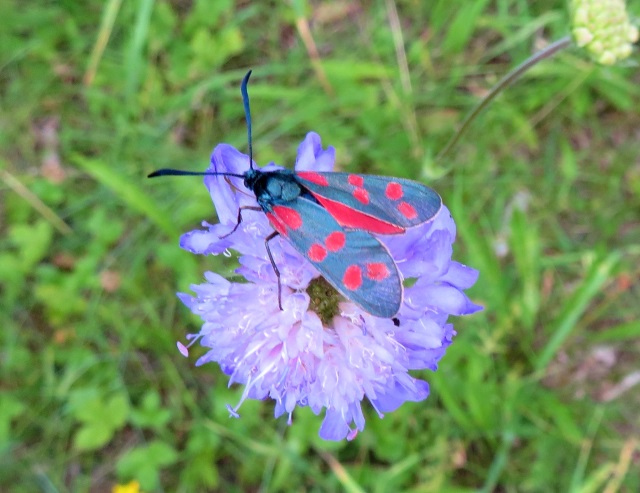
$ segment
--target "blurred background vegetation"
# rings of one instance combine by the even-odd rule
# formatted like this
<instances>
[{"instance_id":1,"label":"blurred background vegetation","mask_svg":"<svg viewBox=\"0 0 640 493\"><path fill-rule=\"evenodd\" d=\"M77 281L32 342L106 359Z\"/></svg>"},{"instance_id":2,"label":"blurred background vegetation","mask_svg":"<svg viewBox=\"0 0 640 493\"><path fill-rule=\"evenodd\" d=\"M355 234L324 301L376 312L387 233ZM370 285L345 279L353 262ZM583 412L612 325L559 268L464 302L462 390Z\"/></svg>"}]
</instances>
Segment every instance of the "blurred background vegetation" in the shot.
<instances>
[{"instance_id":1,"label":"blurred background vegetation","mask_svg":"<svg viewBox=\"0 0 640 493\"><path fill-rule=\"evenodd\" d=\"M618 492L640 492L639 338L640 216L640 83L636 54L619 67L599 67L574 47L538 65L492 103L444 160L435 159L465 115L503 75L543 46L570 33L570 16L565 1L471 0L465 2L401 0L256 2L223 0L0 1L0 490L16 492L108 491L127 483L131 491L205 491ZM249 67L255 70L250 87L256 161L292 166L300 139L312 129L336 149L340 169L408 177L424 181L439 191L459 224L455 258L481 270L480 280L469 294L486 309L476 316L454 320L458 335L435 373L421 372L433 389L427 401L407 404L380 420L366 404L367 427L353 442L327 443L316 436L321 420L306 409L296 410L293 427L273 418L273 402L246 402L240 419L229 419L225 404L237 402L242 389L226 389L227 379L215 365L194 368L198 348L185 360L174 346L200 323L174 296L202 279L205 269L230 274L233 259L195 256L178 248L179 235L216 216L199 178L147 181L146 174L160 166L203 171L215 144L225 142L246 150L246 133L238 84ZM630 3L631 15L640 15L640 4Z\"/></svg>"}]
</instances>

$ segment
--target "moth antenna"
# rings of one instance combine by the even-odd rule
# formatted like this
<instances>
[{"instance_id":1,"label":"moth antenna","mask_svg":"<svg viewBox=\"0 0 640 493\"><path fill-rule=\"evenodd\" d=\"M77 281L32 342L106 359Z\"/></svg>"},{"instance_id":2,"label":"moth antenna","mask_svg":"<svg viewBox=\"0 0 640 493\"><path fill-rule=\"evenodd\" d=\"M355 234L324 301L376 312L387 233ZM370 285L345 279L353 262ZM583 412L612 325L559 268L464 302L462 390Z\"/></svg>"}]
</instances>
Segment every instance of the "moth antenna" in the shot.
<instances>
[{"instance_id":1,"label":"moth antenna","mask_svg":"<svg viewBox=\"0 0 640 493\"><path fill-rule=\"evenodd\" d=\"M252 131L249 98L248 94L247 87L252 70L249 70L242 80L241 87L241 92L242 96L245 115L247 127L248 138L249 158L250 169L253 169L252 163L253 161L252 154Z\"/></svg>"},{"instance_id":2,"label":"moth antenna","mask_svg":"<svg viewBox=\"0 0 640 493\"><path fill-rule=\"evenodd\" d=\"M241 178L244 178L244 175L240 174L231 173L223 172L201 172L185 171L181 170L164 168L155 171L151 173L146 177L151 178L162 176L229 176Z\"/></svg>"}]
</instances>

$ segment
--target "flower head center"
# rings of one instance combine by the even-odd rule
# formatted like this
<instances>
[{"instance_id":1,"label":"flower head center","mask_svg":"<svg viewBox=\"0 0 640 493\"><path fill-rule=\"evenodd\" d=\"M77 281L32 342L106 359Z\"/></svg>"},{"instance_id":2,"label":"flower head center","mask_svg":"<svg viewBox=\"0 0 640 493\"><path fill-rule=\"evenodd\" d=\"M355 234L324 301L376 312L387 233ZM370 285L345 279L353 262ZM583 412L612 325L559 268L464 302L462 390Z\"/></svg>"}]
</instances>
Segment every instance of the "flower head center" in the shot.
<instances>
[{"instance_id":1,"label":"flower head center","mask_svg":"<svg viewBox=\"0 0 640 493\"><path fill-rule=\"evenodd\" d=\"M342 296L322 277L317 277L311 281L307 289L307 293L310 298L310 305L309 309L315 312L320 318L325 327L332 326L332 321L335 316L340 315L339 302L344 300Z\"/></svg>"}]
</instances>

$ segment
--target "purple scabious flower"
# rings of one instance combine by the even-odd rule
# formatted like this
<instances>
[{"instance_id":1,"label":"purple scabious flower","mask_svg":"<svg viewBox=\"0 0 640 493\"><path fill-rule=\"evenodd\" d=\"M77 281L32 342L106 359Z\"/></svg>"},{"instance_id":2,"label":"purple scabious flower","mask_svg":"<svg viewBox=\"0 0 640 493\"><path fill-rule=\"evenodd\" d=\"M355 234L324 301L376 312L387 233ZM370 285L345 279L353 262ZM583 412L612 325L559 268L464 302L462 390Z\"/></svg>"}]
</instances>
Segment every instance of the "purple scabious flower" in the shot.
<instances>
[{"instance_id":1,"label":"purple scabious flower","mask_svg":"<svg viewBox=\"0 0 640 493\"><path fill-rule=\"evenodd\" d=\"M247 282L232 282L212 272L205 273L206 282L190 286L196 296L180 293L179 298L204 321L200 333L189 335L190 345L197 341L210 350L195 363L217 362L229 378L229 384L244 384L244 391L236 407L228 406L232 416L239 417L237 412L244 399L275 399L275 417L288 413L290 424L295 406L309 406L316 415L326 410L319 434L326 440L353 439L366 425L361 402L366 397L380 416L396 409L405 401L421 401L429 395L428 382L410 376L409 370L434 369L455 334L452 324L447 322L449 315L471 314L481 309L463 293L476 282L478 272L451 259L456 233L455 223L445 206L432 221L408 230L403 235L379 236L392 255L403 277L414 281L404 290L404 300L396 320L374 317L341 296L322 279L316 269L283 238L276 238L269 244L281 275L283 311L278 307L277 278L267 255L264 240L273 230L265 214L259 211L243 210L243 221L232 234L225 236L236 226L239 206L257 206L256 198L244 189L241 177L206 176L204 181L211 194L220 222L216 224L203 223L204 229L192 231L182 236L180 246L193 253L216 255L234 250L239 253L239 267L236 271ZM323 150L318 134L311 132L299 146L295 170L332 171L336 152L331 146ZM209 171L243 174L249 167L249 158L228 144L220 144L213 151ZM187 347L179 343L180 352L187 355ZM280 169L271 163L261 170Z\"/></svg>"}]
</instances>

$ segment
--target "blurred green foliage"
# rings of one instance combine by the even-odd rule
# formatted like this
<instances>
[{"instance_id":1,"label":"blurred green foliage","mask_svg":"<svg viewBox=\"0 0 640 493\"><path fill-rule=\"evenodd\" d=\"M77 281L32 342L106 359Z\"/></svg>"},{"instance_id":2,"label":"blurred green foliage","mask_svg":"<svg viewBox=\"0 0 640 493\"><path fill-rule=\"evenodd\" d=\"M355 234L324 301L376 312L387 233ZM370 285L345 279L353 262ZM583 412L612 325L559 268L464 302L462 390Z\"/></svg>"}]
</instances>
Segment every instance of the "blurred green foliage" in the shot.
<instances>
[{"instance_id":1,"label":"blurred green foliage","mask_svg":"<svg viewBox=\"0 0 640 493\"><path fill-rule=\"evenodd\" d=\"M191 0L57 2L3 0L0 10L0 491L104 491L136 479L144 491L409 491L414 492L513 491L638 491L639 398L637 389L624 389L625 377L637 375L640 352L638 293L640 246L639 79L636 54L624 67L597 67L575 48L536 66L489 107L445 161L433 160L462 119L500 77L540 47L569 33L565 1L474 0L463 4L446 1L305 2L273 3ZM179 235L216 216L201 181L184 179L149 182L143 177L158 167L204 170L212 147L221 141L246 149L239 82L248 68L254 68L251 91L256 160L292 166L298 144L309 130L319 131L325 145L336 146L339 168L423 179L440 192L458 224L455 258L482 271L471 296L486 308L480 315L454 320L458 335L435 373L424 373L433 388L428 401L408 404L381 420L368 408L366 430L352 443L326 443L316 436L321 420L306 409L296 410L293 427L274 419L272 402L245 402L240 420L230 420L224 404L237 402L241 389L226 389L226 377L213 365L194 368L195 357L181 358L174 345L200 324L174 297L210 270L230 275L234 261L223 257L197 258L177 247Z\"/></svg>"}]
</instances>

